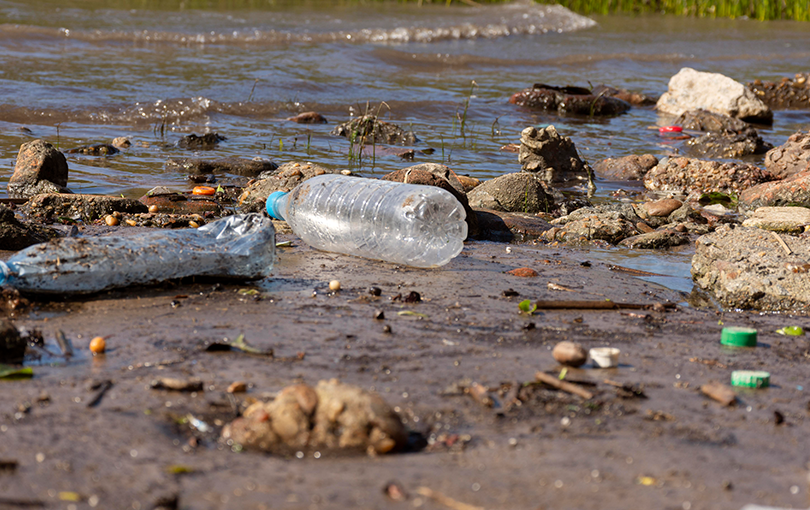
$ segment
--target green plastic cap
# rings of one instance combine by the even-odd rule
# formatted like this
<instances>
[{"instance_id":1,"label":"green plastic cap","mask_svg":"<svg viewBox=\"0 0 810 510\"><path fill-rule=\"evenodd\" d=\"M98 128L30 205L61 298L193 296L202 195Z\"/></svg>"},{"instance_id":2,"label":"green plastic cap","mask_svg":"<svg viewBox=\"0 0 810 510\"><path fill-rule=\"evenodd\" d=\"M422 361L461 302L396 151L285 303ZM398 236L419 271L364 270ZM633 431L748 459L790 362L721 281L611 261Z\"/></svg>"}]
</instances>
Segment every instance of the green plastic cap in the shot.
<instances>
[{"instance_id":1,"label":"green plastic cap","mask_svg":"<svg viewBox=\"0 0 810 510\"><path fill-rule=\"evenodd\" d=\"M770 373L763 371L755 371L742 370L738 371L733 371L731 375L731 382L732 386L755 388L764 388L769 386L770 378Z\"/></svg>"},{"instance_id":2,"label":"green plastic cap","mask_svg":"<svg viewBox=\"0 0 810 510\"><path fill-rule=\"evenodd\" d=\"M743 347L755 347L757 343L757 329L738 327L727 327L722 329L721 338L721 344L730 346Z\"/></svg>"}]
</instances>

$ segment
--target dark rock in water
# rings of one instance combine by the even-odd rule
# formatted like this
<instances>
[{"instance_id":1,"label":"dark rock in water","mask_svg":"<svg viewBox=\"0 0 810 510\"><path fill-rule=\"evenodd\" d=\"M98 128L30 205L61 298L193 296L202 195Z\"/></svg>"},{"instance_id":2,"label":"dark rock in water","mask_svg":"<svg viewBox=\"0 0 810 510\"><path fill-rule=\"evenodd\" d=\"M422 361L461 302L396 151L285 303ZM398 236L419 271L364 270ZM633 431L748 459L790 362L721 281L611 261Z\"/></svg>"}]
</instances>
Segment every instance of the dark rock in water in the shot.
<instances>
[{"instance_id":1,"label":"dark rock in water","mask_svg":"<svg viewBox=\"0 0 810 510\"><path fill-rule=\"evenodd\" d=\"M620 99L603 94L597 96L589 89L578 87L560 87L541 84L534 84L532 88L528 88L514 94L510 97L509 102L517 105L540 109L546 111L561 114L572 114L592 116L615 116L626 112L631 108L630 104Z\"/></svg>"},{"instance_id":2,"label":"dark rock in water","mask_svg":"<svg viewBox=\"0 0 810 510\"><path fill-rule=\"evenodd\" d=\"M556 184L571 183L572 181L587 182L592 186L593 172L589 165L581 159L572 140L568 137L560 135L552 125L538 130L534 127L527 127L521 133L521 144L519 154L519 161L524 171L535 173L548 184Z\"/></svg>"},{"instance_id":3,"label":"dark rock in water","mask_svg":"<svg viewBox=\"0 0 810 510\"><path fill-rule=\"evenodd\" d=\"M629 91L625 89L618 89L603 84L601 85L597 85L591 92L592 95L597 96L603 95L615 98L626 102L634 106L654 106L659 98L657 97L653 97L643 94Z\"/></svg>"},{"instance_id":4,"label":"dark rock in water","mask_svg":"<svg viewBox=\"0 0 810 510\"><path fill-rule=\"evenodd\" d=\"M648 171L658 164L658 158L651 154L645 154L643 155L631 155L618 158L608 158L594 164L593 169L596 174L601 177L608 180L623 181L642 180Z\"/></svg>"},{"instance_id":5,"label":"dark rock in water","mask_svg":"<svg viewBox=\"0 0 810 510\"><path fill-rule=\"evenodd\" d=\"M731 159L738 159L750 155L763 154L772 149L773 145L763 140L755 129L751 128L741 133L730 133L726 132L716 133L709 133L699 137L690 139L685 142L686 149L690 154L703 157Z\"/></svg>"},{"instance_id":6,"label":"dark rock in water","mask_svg":"<svg viewBox=\"0 0 810 510\"><path fill-rule=\"evenodd\" d=\"M247 159L234 156L215 160L207 160L187 158L175 158L169 159L166 163L166 168L171 170L187 172L193 175L224 173L248 177L257 177L263 172L270 172L278 169L278 165L274 162L260 159Z\"/></svg>"},{"instance_id":7,"label":"dark rock in water","mask_svg":"<svg viewBox=\"0 0 810 510\"><path fill-rule=\"evenodd\" d=\"M539 238L552 227L547 221L536 216L532 215L482 209L477 209L473 211L476 215L480 231L479 238L499 242L524 242Z\"/></svg>"},{"instance_id":8,"label":"dark rock in water","mask_svg":"<svg viewBox=\"0 0 810 510\"><path fill-rule=\"evenodd\" d=\"M484 182L467 194L471 207L499 211L528 213L551 212L555 207L554 190L538 175L528 172L519 172L506 174Z\"/></svg>"},{"instance_id":9,"label":"dark rock in water","mask_svg":"<svg viewBox=\"0 0 810 510\"><path fill-rule=\"evenodd\" d=\"M222 206L219 201L209 196L198 196L173 192L161 192L161 190L152 190L138 200L147 207L152 213L165 213L183 215L203 215L207 213L220 214L222 210Z\"/></svg>"},{"instance_id":10,"label":"dark rock in water","mask_svg":"<svg viewBox=\"0 0 810 510\"><path fill-rule=\"evenodd\" d=\"M768 206L789 206L796 205L810 208L810 168L781 180L763 183L745 190L739 195L739 206L745 210Z\"/></svg>"},{"instance_id":11,"label":"dark rock in water","mask_svg":"<svg viewBox=\"0 0 810 510\"><path fill-rule=\"evenodd\" d=\"M148 212L148 207L137 200L111 196L93 195L52 194L34 196L23 207L29 215L41 221L48 222L61 218L91 222L114 212L127 213L143 213Z\"/></svg>"},{"instance_id":12,"label":"dark rock in water","mask_svg":"<svg viewBox=\"0 0 810 510\"><path fill-rule=\"evenodd\" d=\"M479 230L477 218L468 202L468 197L457 175L448 166L432 163L424 163L392 172L382 177L382 179L390 181L422 185L436 186L449 192L461 203L465 211L469 237L478 237Z\"/></svg>"},{"instance_id":13,"label":"dark rock in water","mask_svg":"<svg viewBox=\"0 0 810 510\"><path fill-rule=\"evenodd\" d=\"M263 172L255 182L248 183L238 200L238 207L241 213L260 212L265 211L265 203L270 193L277 191L289 192L306 179L327 173L346 173L347 171L329 169L312 163L296 162L289 162L282 165L272 172Z\"/></svg>"},{"instance_id":14,"label":"dark rock in water","mask_svg":"<svg viewBox=\"0 0 810 510\"><path fill-rule=\"evenodd\" d=\"M228 140L227 138L216 133L207 133L201 136L194 134L189 135L182 138L177 142L178 147L187 149L198 150L208 150L213 149L222 141Z\"/></svg>"},{"instance_id":15,"label":"dark rock in water","mask_svg":"<svg viewBox=\"0 0 810 510\"><path fill-rule=\"evenodd\" d=\"M726 309L751 309L767 311L781 311L806 310L810 303L810 279L807 274L810 267L807 262L810 258L810 239L807 234L796 236L780 235L781 240L787 244L791 251L790 255L786 254L773 234L757 228L733 227L722 225L715 232L700 237L696 243L696 250L692 260L692 276L697 285L714 295Z\"/></svg>"},{"instance_id":16,"label":"dark rock in water","mask_svg":"<svg viewBox=\"0 0 810 510\"><path fill-rule=\"evenodd\" d=\"M644 179L645 186L648 190L692 195L710 192L718 192L728 194L737 194L755 185L775 179L770 173L754 165L742 163L724 163L716 161L707 161L682 157L671 157L662 159L657 166L648 172Z\"/></svg>"},{"instance_id":17,"label":"dark rock in water","mask_svg":"<svg viewBox=\"0 0 810 510\"><path fill-rule=\"evenodd\" d=\"M748 89L742 84L719 73L700 72L690 68L683 68L671 78L668 84L668 90L659 98L656 107L659 111L677 116L689 110L703 109L741 119L745 121L769 124L773 122L773 114L769 107L757 98L755 94Z\"/></svg>"},{"instance_id":18,"label":"dark rock in water","mask_svg":"<svg viewBox=\"0 0 810 510\"><path fill-rule=\"evenodd\" d=\"M291 121L298 123L305 124L322 124L328 122L326 118L320 114L311 110L310 112L305 112L292 117L287 118L286 120Z\"/></svg>"},{"instance_id":19,"label":"dark rock in water","mask_svg":"<svg viewBox=\"0 0 810 510\"><path fill-rule=\"evenodd\" d=\"M764 163L767 170L778 178L786 178L800 172L810 170L810 130L806 133L797 132L790 136L785 144L772 149L766 154Z\"/></svg>"},{"instance_id":20,"label":"dark rock in water","mask_svg":"<svg viewBox=\"0 0 810 510\"><path fill-rule=\"evenodd\" d=\"M742 120L726 115L709 111L704 109L693 109L683 113L672 123L685 129L704 132L721 132L740 133L752 128L750 124Z\"/></svg>"},{"instance_id":21,"label":"dark rock in water","mask_svg":"<svg viewBox=\"0 0 810 510\"><path fill-rule=\"evenodd\" d=\"M21 145L19 153L16 161L15 170L8 183L8 193L10 197L15 198L30 197L42 193L71 193L66 187L68 179L68 166L65 156L49 143L42 140L35 140Z\"/></svg>"},{"instance_id":22,"label":"dark rock in water","mask_svg":"<svg viewBox=\"0 0 810 510\"><path fill-rule=\"evenodd\" d=\"M12 323L4 319L0 318L0 363L21 363L24 357L26 348L26 340L22 338L19 332Z\"/></svg>"},{"instance_id":23,"label":"dark rock in water","mask_svg":"<svg viewBox=\"0 0 810 510\"><path fill-rule=\"evenodd\" d=\"M68 154L80 154L94 156L107 156L116 154L120 152L119 149L112 145L108 144L99 144L95 145L85 146L68 150Z\"/></svg>"},{"instance_id":24,"label":"dark rock in water","mask_svg":"<svg viewBox=\"0 0 810 510\"><path fill-rule=\"evenodd\" d=\"M619 246L624 246L633 249L662 249L689 243L689 237L685 234L670 230L659 230L626 238L619 242Z\"/></svg>"},{"instance_id":25,"label":"dark rock in water","mask_svg":"<svg viewBox=\"0 0 810 510\"><path fill-rule=\"evenodd\" d=\"M330 134L344 137L356 144L365 145L369 145L376 143L395 145L412 145L420 141L413 132L404 130L394 124L379 120L375 115L365 115L339 125Z\"/></svg>"},{"instance_id":26,"label":"dark rock in water","mask_svg":"<svg viewBox=\"0 0 810 510\"><path fill-rule=\"evenodd\" d=\"M0 248L6 250L20 250L37 243L44 242L59 235L56 231L48 227L25 224L19 221L15 216L12 210L0 203Z\"/></svg>"},{"instance_id":27,"label":"dark rock in water","mask_svg":"<svg viewBox=\"0 0 810 510\"><path fill-rule=\"evenodd\" d=\"M686 111L676 119L675 124L687 129L708 132L704 136L690 139L685 143L687 151L693 155L714 158L738 159L748 155L762 154L773 148L772 144L764 141L754 127L739 119L702 109Z\"/></svg>"},{"instance_id":28,"label":"dark rock in water","mask_svg":"<svg viewBox=\"0 0 810 510\"><path fill-rule=\"evenodd\" d=\"M797 73L793 79L785 77L779 82L764 82L757 80L747 85L759 99L773 109L810 109L810 73Z\"/></svg>"}]
</instances>

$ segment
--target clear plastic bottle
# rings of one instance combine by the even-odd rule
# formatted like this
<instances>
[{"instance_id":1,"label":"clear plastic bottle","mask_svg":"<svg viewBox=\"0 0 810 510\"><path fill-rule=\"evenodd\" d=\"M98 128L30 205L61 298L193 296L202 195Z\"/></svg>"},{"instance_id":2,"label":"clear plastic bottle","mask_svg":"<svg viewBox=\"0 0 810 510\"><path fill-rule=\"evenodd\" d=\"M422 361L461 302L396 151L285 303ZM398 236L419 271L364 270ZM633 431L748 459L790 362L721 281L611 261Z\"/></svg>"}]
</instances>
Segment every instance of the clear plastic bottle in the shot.
<instances>
[{"instance_id":1,"label":"clear plastic bottle","mask_svg":"<svg viewBox=\"0 0 810 510\"><path fill-rule=\"evenodd\" d=\"M431 267L444 265L461 252L467 233L466 215L461 203L447 191L434 187L330 174L324 174L307 180L288 193L274 192L267 199L267 211L272 217L287 221L295 234L308 244L318 249L375 259L417 267Z\"/></svg>"},{"instance_id":2,"label":"clear plastic bottle","mask_svg":"<svg viewBox=\"0 0 810 510\"><path fill-rule=\"evenodd\" d=\"M130 285L156 283L170 279L192 276L204 276L246 279L257 279L269 275L275 261L275 232L271 220L259 214L229 216L196 229L158 230L130 236L111 236L62 238L31 246L15 254L5 262L0 261L0 285L9 285L23 292L58 294L90 293Z\"/></svg>"}]
</instances>

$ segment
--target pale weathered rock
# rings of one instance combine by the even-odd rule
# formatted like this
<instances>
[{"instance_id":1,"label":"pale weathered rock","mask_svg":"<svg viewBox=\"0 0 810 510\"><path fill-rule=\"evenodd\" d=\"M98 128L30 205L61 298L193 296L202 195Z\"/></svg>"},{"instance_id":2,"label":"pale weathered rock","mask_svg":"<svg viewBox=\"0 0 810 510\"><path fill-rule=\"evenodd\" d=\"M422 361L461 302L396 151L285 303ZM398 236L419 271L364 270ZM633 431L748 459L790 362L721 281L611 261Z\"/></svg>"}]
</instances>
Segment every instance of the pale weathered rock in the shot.
<instances>
[{"instance_id":1,"label":"pale weathered rock","mask_svg":"<svg viewBox=\"0 0 810 510\"><path fill-rule=\"evenodd\" d=\"M549 184L562 183L569 183L573 181L586 182L592 186L593 178L593 172L590 166L581 159L572 140L568 137L560 135L552 125L538 130L534 127L527 127L521 133L521 144L519 152L519 161L524 171L536 173Z\"/></svg>"},{"instance_id":2,"label":"pale weathered rock","mask_svg":"<svg viewBox=\"0 0 810 510\"><path fill-rule=\"evenodd\" d=\"M21 145L16 162L14 172L9 180L7 189L10 197L15 198L27 198L42 193L71 193L66 187L68 180L68 166L65 156L49 143L42 140L35 140Z\"/></svg>"},{"instance_id":3,"label":"pale weathered rock","mask_svg":"<svg viewBox=\"0 0 810 510\"><path fill-rule=\"evenodd\" d=\"M767 152L764 163L767 170L777 178L783 179L804 171L810 170L810 130L806 133L797 132L790 136L785 144L774 148Z\"/></svg>"},{"instance_id":4,"label":"pale weathered rock","mask_svg":"<svg viewBox=\"0 0 810 510\"><path fill-rule=\"evenodd\" d=\"M400 450L406 446L408 434L400 419L378 394L334 380L320 381L315 388L302 384L285 387L271 403L258 402L250 406L242 416L223 428L223 438L246 447L279 453L290 453L307 449L332 450L350 450L373 453L385 453Z\"/></svg>"},{"instance_id":5,"label":"pale weathered rock","mask_svg":"<svg viewBox=\"0 0 810 510\"><path fill-rule=\"evenodd\" d=\"M484 182L467 194L468 199L471 207L501 211L526 213L549 212L554 208L554 192L547 183L539 176L533 173L525 172L506 174Z\"/></svg>"},{"instance_id":6,"label":"pale weathered rock","mask_svg":"<svg viewBox=\"0 0 810 510\"><path fill-rule=\"evenodd\" d=\"M799 233L803 231L805 226L810 225L810 208L804 207L762 207L757 209L747 218L743 221L742 225L748 227L754 227L770 231Z\"/></svg>"},{"instance_id":7,"label":"pale weathered rock","mask_svg":"<svg viewBox=\"0 0 810 510\"><path fill-rule=\"evenodd\" d=\"M586 241L604 241L611 244L616 244L628 237L640 234L634 225L641 220L636 214L632 205L626 204L615 204L581 208L566 216L558 218L552 221L552 225L561 225L561 227L550 230L543 235L544 239L551 241L560 241L570 244L576 244Z\"/></svg>"},{"instance_id":8,"label":"pale weathered rock","mask_svg":"<svg viewBox=\"0 0 810 510\"><path fill-rule=\"evenodd\" d=\"M806 310L810 303L810 280L807 273L810 268L810 240L806 234L798 236L780 235L791 251L790 256L783 250L774 233L755 228L722 226L714 232L700 237L696 243L696 251L692 261L692 276L697 285L713 294L722 306L728 309L752 309L770 311Z\"/></svg>"},{"instance_id":9,"label":"pale weathered rock","mask_svg":"<svg viewBox=\"0 0 810 510\"><path fill-rule=\"evenodd\" d=\"M741 83L723 75L716 73L700 72L690 68L683 68L670 79L667 92L660 97L656 106L659 111L673 115L680 115L688 110L697 109L702 109L752 122L771 123L773 118L770 108L757 98L755 94Z\"/></svg>"},{"instance_id":10,"label":"pale weathered rock","mask_svg":"<svg viewBox=\"0 0 810 510\"><path fill-rule=\"evenodd\" d=\"M636 180L642 180L648 171L658 164L658 158L651 154L646 154L642 155L632 155L616 158L608 158L594 164L593 169L596 174L602 178L609 180L625 181Z\"/></svg>"},{"instance_id":11,"label":"pale weathered rock","mask_svg":"<svg viewBox=\"0 0 810 510\"><path fill-rule=\"evenodd\" d=\"M569 341L562 341L557 344L552 351L552 355L555 360L561 364L574 367L578 367L584 364L588 358L588 353L582 345L578 343Z\"/></svg>"},{"instance_id":12,"label":"pale weathered rock","mask_svg":"<svg viewBox=\"0 0 810 510\"><path fill-rule=\"evenodd\" d=\"M755 185L775 179L770 173L752 164L712 161L707 161L682 157L671 157L662 159L657 166L648 172L644 179L644 185L648 190L655 191L696 195L708 192L719 192L729 194L737 194Z\"/></svg>"}]
</instances>

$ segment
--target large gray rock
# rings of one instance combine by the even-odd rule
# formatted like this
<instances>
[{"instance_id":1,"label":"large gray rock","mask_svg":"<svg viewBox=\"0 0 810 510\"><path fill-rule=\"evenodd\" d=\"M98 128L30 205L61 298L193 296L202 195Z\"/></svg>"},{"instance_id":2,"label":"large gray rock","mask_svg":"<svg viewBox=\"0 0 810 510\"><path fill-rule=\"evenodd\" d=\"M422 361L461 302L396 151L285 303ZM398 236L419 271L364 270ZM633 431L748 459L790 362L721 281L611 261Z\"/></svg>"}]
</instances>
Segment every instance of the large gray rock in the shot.
<instances>
[{"instance_id":1,"label":"large gray rock","mask_svg":"<svg viewBox=\"0 0 810 510\"><path fill-rule=\"evenodd\" d=\"M694 109L702 109L752 122L765 123L772 123L773 115L769 107L759 100L753 92L742 84L721 74L716 73L700 72L690 68L683 68L670 79L667 92L660 97L656 106L659 111L673 115L680 115L686 111Z\"/></svg>"},{"instance_id":2,"label":"large gray rock","mask_svg":"<svg viewBox=\"0 0 810 510\"><path fill-rule=\"evenodd\" d=\"M581 159L572 140L568 137L560 135L552 125L538 130L534 127L526 127L521 134L521 143L519 151L519 161L524 171L535 173L549 184L561 184L575 182L587 182L591 187L593 180L593 172L589 165Z\"/></svg>"},{"instance_id":3,"label":"large gray rock","mask_svg":"<svg viewBox=\"0 0 810 510\"><path fill-rule=\"evenodd\" d=\"M700 237L696 243L696 251L692 261L692 276L697 285L714 295L722 306L728 309L752 309L770 311L806 310L810 303L810 279L807 274L810 269L810 240L806 234L798 236L782 235L781 238L791 250L789 256L782 248L773 233L756 228L722 226L714 232Z\"/></svg>"},{"instance_id":4,"label":"large gray rock","mask_svg":"<svg viewBox=\"0 0 810 510\"><path fill-rule=\"evenodd\" d=\"M806 133L797 132L790 136L785 144L774 148L767 152L764 163L767 170L778 178L782 179L793 175L800 172L810 170L810 130Z\"/></svg>"},{"instance_id":5,"label":"large gray rock","mask_svg":"<svg viewBox=\"0 0 810 510\"><path fill-rule=\"evenodd\" d=\"M14 172L8 183L8 195L13 198L27 198L42 193L71 193L66 187L68 180L68 166L65 156L49 143L42 140L35 140L21 145L16 162Z\"/></svg>"},{"instance_id":6,"label":"large gray rock","mask_svg":"<svg viewBox=\"0 0 810 510\"><path fill-rule=\"evenodd\" d=\"M659 164L645 175L644 182L646 189L653 191L687 194L693 196L708 192L719 192L729 194L738 194L751 187L764 182L772 181L774 177L769 173L754 165L742 163L707 161L682 157L663 158Z\"/></svg>"},{"instance_id":7,"label":"large gray rock","mask_svg":"<svg viewBox=\"0 0 810 510\"><path fill-rule=\"evenodd\" d=\"M471 207L499 211L528 213L549 212L554 208L554 192L546 182L539 176L533 173L525 172L518 172L504 175L491 180L485 181L467 194L467 198Z\"/></svg>"}]
</instances>

